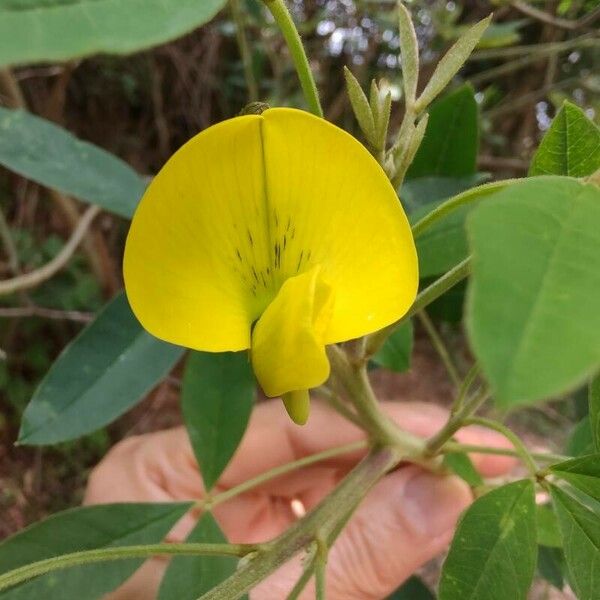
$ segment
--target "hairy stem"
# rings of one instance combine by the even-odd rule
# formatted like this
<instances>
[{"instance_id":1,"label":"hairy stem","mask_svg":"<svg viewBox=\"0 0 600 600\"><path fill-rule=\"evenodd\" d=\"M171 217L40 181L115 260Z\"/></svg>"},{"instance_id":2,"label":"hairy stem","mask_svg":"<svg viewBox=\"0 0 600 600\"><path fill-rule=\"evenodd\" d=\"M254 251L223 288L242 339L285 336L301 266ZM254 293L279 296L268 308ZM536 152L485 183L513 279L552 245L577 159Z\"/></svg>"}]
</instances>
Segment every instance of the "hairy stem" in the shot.
<instances>
[{"instance_id":1,"label":"hairy stem","mask_svg":"<svg viewBox=\"0 0 600 600\"><path fill-rule=\"evenodd\" d=\"M531 475L535 478L538 471L538 468L528 449L517 435L501 423L493 420L480 417L471 417L464 420L465 425L475 424L495 431L499 433L509 440L514 447L516 452L530 472Z\"/></svg>"},{"instance_id":2,"label":"hairy stem","mask_svg":"<svg viewBox=\"0 0 600 600\"><path fill-rule=\"evenodd\" d=\"M326 600L326 570L328 551L327 542L319 537L317 539L317 549L315 557L315 573L316 595L316 600Z\"/></svg>"},{"instance_id":3,"label":"hairy stem","mask_svg":"<svg viewBox=\"0 0 600 600\"><path fill-rule=\"evenodd\" d=\"M285 39L301 84L305 99L311 112L319 117L323 117L323 112L314 78L299 34L284 0L263 0L268 9L271 13L281 32Z\"/></svg>"},{"instance_id":4,"label":"hairy stem","mask_svg":"<svg viewBox=\"0 0 600 600\"><path fill-rule=\"evenodd\" d=\"M159 555L180 555L193 556L197 555L218 556L231 556L242 557L256 551L260 546L241 544L211 544L197 543L193 544L179 543L160 543L162 544L142 545L102 548L72 553L54 557L29 564L0 575L0 591L50 572L76 566L121 559L142 558Z\"/></svg>"},{"instance_id":5,"label":"hairy stem","mask_svg":"<svg viewBox=\"0 0 600 600\"><path fill-rule=\"evenodd\" d=\"M453 361L449 351L440 335L436 329L434 324L425 310L417 312L417 315L430 339L431 343L441 359L452 382L457 389L461 384L461 379L458 370Z\"/></svg>"},{"instance_id":6,"label":"hairy stem","mask_svg":"<svg viewBox=\"0 0 600 600\"><path fill-rule=\"evenodd\" d=\"M340 518L345 518L350 510L354 509L375 483L400 461L402 455L395 447L374 448L348 475L317 507L271 543L267 552L258 552L243 562L232 576L202 596L202 600L236 600L303 549L316 540L318 535L326 539L335 528Z\"/></svg>"},{"instance_id":7,"label":"hairy stem","mask_svg":"<svg viewBox=\"0 0 600 600\"><path fill-rule=\"evenodd\" d=\"M464 426L466 420L486 401L489 396L488 390L485 387L480 390L464 403L460 410L450 417L440 431L428 440L426 446L426 455L433 456L437 454L453 436L456 432Z\"/></svg>"},{"instance_id":8,"label":"hairy stem","mask_svg":"<svg viewBox=\"0 0 600 600\"><path fill-rule=\"evenodd\" d=\"M424 448L423 441L419 438L400 429L386 414L382 412L370 384L364 363L356 364L351 363L346 354L338 346L332 345L327 348L328 355L332 369L337 381L342 385L350 401L354 406L360 418L361 424L375 443L397 447L406 457L418 456Z\"/></svg>"},{"instance_id":9,"label":"hairy stem","mask_svg":"<svg viewBox=\"0 0 600 600\"><path fill-rule=\"evenodd\" d=\"M477 362L469 370L461 384L457 395L453 403L451 410L451 414L456 414L462 407L463 403L473 384L477 378L480 372L480 368Z\"/></svg>"},{"instance_id":10,"label":"hairy stem","mask_svg":"<svg viewBox=\"0 0 600 600\"><path fill-rule=\"evenodd\" d=\"M269 470L232 488L202 500L196 504L198 507L206 510L212 510L215 506L257 487L275 478L301 468L345 454L365 449L368 445L366 440L356 442L338 447L332 448L282 465Z\"/></svg>"},{"instance_id":11,"label":"hairy stem","mask_svg":"<svg viewBox=\"0 0 600 600\"><path fill-rule=\"evenodd\" d=\"M489 446L465 444L450 441L443 445L441 452L446 453L461 452L469 454L481 454L516 457L520 458L522 456L516 450L508 448L490 447ZM529 452L529 454L534 460L554 463L563 462L572 457L552 453L534 452Z\"/></svg>"},{"instance_id":12,"label":"hairy stem","mask_svg":"<svg viewBox=\"0 0 600 600\"><path fill-rule=\"evenodd\" d=\"M412 226L412 233L415 238L419 237L423 232L436 222L443 219L459 207L481 199L481 197L501 190L510 185L521 180L518 179L508 179L500 181L493 182L472 188L449 199L430 212Z\"/></svg>"}]
</instances>

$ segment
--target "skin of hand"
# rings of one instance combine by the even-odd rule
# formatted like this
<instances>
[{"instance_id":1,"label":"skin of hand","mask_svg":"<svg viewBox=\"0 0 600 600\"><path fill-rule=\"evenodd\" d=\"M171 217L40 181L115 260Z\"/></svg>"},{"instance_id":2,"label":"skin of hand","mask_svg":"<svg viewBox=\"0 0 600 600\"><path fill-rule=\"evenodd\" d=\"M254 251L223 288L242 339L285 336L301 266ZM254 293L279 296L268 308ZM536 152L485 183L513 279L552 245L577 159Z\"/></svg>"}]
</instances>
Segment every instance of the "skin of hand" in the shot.
<instances>
[{"instance_id":1,"label":"skin of hand","mask_svg":"<svg viewBox=\"0 0 600 600\"><path fill-rule=\"evenodd\" d=\"M327 597L331 600L378 600L387 596L422 565L444 551L451 540L457 520L473 499L469 487L457 477L433 475L415 466L403 466L383 478L367 495L329 552L327 568ZM117 444L91 473L84 504L120 502L168 502L202 499L204 488L185 428L178 428L129 438ZM322 403L313 402L309 422L302 428L289 421L278 399L256 405L242 442L215 488L217 494L275 467L321 451L361 440L365 434ZM340 456L281 476L215 507L213 514L231 543L257 543L269 540L281 533L298 518L290 506L293 499L299 500L308 511L327 495L360 458L362 452ZM448 413L435 405L412 402L382 402L383 409L404 429L422 437L431 436L445 423ZM158 557L149 560L120 588L109 596L109 600L149 600L154 599L168 560ZM286 597L302 572L301 557L296 557L251 591L251 600L280 600ZM473 462L483 476L492 477L504 475L514 466L513 458L487 455L472 455ZM510 447L500 435L476 427L467 427L455 436L463 443L502 447ZM182 542L199 516L189 512L169 534L167 541ZM301 596L303 600L315 597L312 581Z\"/></svg>"}]
</instances>

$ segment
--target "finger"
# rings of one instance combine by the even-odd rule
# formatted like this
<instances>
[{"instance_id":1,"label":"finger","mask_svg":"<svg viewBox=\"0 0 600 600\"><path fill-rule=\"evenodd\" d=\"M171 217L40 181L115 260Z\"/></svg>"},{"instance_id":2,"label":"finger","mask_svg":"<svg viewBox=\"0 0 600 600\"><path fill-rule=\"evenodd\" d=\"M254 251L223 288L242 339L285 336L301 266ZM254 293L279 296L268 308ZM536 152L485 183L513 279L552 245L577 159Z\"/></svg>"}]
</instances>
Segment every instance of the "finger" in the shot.
<instances>
[{"instance_id":1,"label":"finger","mask_svg":"<svg viewBox=\"0 0 600 600\"><path fill-rule=\"evenodd\" d=\"M311 415L306 426L299 427L292 423L285 413L279 400L263 402L256 407L246 434L230 465L225 471L219 483L222 487L229 488L268 470L306 456L365 439L364 432L323 403L317 401L312 403ZM448 420L448 411L440 406L418 402L395 402L383 401L380 406L402 429L424 438L433 436ZM456 437L463 443L504 448L511 446L500 434L474 426L460 430ZM497 476L510 470L514 465L514 459L508 457L473 454L472 458L475 465L484 476ZM364 450L341 455L322 464L346 469L364 455ZM297 474L277 479L272 485L285 489L290 487L290 480L297 480Z\"/></svg>"},{"instance_id":2,"label":"finger","mask_svg":"<svg viewBox=\"0 0 600 600\"><path fill-rule=\"evenodd\" d=\"M327 567L327 597L336 600L355 598L367 600L386 597L421 566L444 551L451 539L459 516L471 502L469 487L456 477L439 477L412 466L392 473L379 482L359 508L329 552ZM251 600L275 600L286 596L303 570L298 556L254 589ZM304 600L314 598L314 586L311 582L301 597Z\"/></svg>"}]
</instances>

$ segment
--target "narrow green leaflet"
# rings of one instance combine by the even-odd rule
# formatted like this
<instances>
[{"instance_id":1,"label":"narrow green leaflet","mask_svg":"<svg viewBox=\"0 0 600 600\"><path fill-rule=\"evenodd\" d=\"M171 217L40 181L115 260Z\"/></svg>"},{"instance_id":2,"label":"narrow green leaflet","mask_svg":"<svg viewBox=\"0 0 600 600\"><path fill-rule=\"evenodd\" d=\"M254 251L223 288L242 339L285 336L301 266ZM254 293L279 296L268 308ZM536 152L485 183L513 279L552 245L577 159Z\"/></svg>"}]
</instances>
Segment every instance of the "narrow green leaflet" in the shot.
<instances>
[{"instance_id":1,"label":"narrow green leaflet","mask_svg":"<svg viewBox=\"0 0 600 600\"><path fill-rule=\"evenodd\" d=\"M554 465L550 467L551 472L556 476L568 482L573 486L600 502L600 454L593 454L576 458Z\"/></svg>"},{"instance_id":2,"label":"narrow green leaflet","mask_svg":"<svg viewBox=\"0 0 600 600\"><path fill-rule=\"evenodd\" d=\"M438 63L425 88L418 99L417 104L423 108L430 104L441 91L445 89L448 84L458 72L464 64L475 47L478 43L491 21L492 15L489 16L467 29L446 53Z\"/></svg>"},{"instance_id":3,"label":"narrow green leaflet","mask_svg":"<svg viewBox=\"0 0 600 600\"><path fill-rule=\"evenodd\" d=\"M600 373L592 379L589 385L589 416L593 439L596 451L600 451Z\"/></svg>"},{"instance_id":4,"label":"narrow green leaflet","mask_svg":"<svg viewBox=\"0 0 600 600\"><path fill-rule=\"evenodd\" d=\"M64 350L40 384L23 415L19 443L31 445L52 444L76 438L99 428L111 422L143 398L171 369L184 353L182 348L158 340L143 330L131 310L123 292L105 306L96 319L81 332Z\"/></svg>"},{"instance_id":5,"label":"narrow green leaflet","mask_svg":"<svg viewBox=\"0 0 600 600\"><path fill-rule=\"evenodd\" d=\"M563 574L565 569L564 553L560 548L548 547L540 545L538 549L538 563L537 567L539 575L559 590L562 590L564 586L564 578Z\"/></svg>"},{"instance_id":6,"label":"narrow green leaflet","mask_svg":"<svg viewBox=\"0 0 600 600\"><path fill-rule=\"evenodd\" d=\"M563 539L565 556L570 576L569 580L579 600L597 600L600 587L600 519L597 513L585 506L556 486L552 486L551 493L553 501L558 517Z\"/></svg>"},{"instance_id":7,"label":"narrow green leaflet","mask_svg":"<svg viewBox=\"0 0 600 600\"><path fill-rule=\"evenodd\" d=\"M562 547L562 543L557 518L550 504L543 504L541 505L536 505L537 539L539 544L542 546L557 548Z\"/></svg>"},{"instance_id":8,"label":"narrow green leaflet","mask_svg":"<svg viewBox=\"0 0 600 600\"><path fill-rule=\"evenodd\" d=\"M587 379L600 365L600 233L600 188L570 178L542 177L525 180L501 191L478 207L467 219L474 262L467 308L467 324L471 344L492 387L497 404L506 408L556 396L573 388Z\"/></svg>"},{"instance_id":9,"label":"narrow green leaflet","mask_svg":"<svg viewBox=\"0 0 600 600\"><path fill-rule=\"evenodd\" d=\"M394 333L388 337L384 345L373 358L373 362L380 366L396 372L404 372L410 368L413 345L414 334L412 321L408 320L396 329Z\"/></svg>"},{"instance_id":10,"label":"narrow green leaflet","mask_svg":"<svg viewBox=\"0 0 600 600\"><path fill-rule=\"evenodd\" d=\"M96 146L80 140L64 129L48 121L21 110L12 110L0 107L0 164L35 182L99 206L118 215L130 218L146 187L144 180L122 160ZM3 25L2 11L0 7L0 31ZM29 43L31 36L27 35L24 39ZM0 32L0 46L4 36ZM89 4L103 4L99 1Z\"/></svg>"},{"instance_id":11,"label":"narrow green leaflet","mask_svg":"<svg viewBox=\"0 0 600 600\"><path fill-rule=\"evenodd\" d=\"M190 507L191 503L161 504L143 504L130 503L101 505L73 509L58 513L31 526L0 544L0 574L30 563L73 552L103 548L158 543L162 542L168 532ZM126 559L103 562L56 571L0 592L0 600L65 600L69 599L94 600L101 598L126 580L142 563L144 559Z\"/></svg>"},{"instance_id":12,"label":"narrow green leaflet","mask_svg":"<svg viewBox=\"0 0 600 600\"><path fill-rule=\"evenodd\" d=\"M445 455L443 461L444 466L448 468L472 487L483 485L483 480L467 454L459 452L452 452Z\"/></svg>"},{"instance_id":13,"label":"narrow green leaflet","mask_svg":"<svg viewBox=\"0 0 600 600\"><path fill-rule=\"evenodd\" d=\"M197 460L201 466L202 476L207 489L212 488L233 455L245 431L252 410L255 393L255 382L247 353L214 353L192 352L188 359L184 375L181 401L184 419Z\"/></svg>"},{"instance_id":14,"label":"narrow green leaflet","mask_svg":"<svg viewBox=\"0 0 600 600\"><path fill-rule=\"evenodd\" d=\"M460 178L472 175L476 172L476 161L479 144L478 119L478 110L472 86L466 84L434 103L429 110L429 119L424 139L407 174L407 179L413 179L427 176Z\"/></svg>"},{"instance_id":15,"label":"narrow green leaflet","mask_svg":"<svg viewBox=\"0 0 600 600\"><path fill-rule=\"evenodd\" d=\"M542 175L562 175L576 177L582 177L590 175L600 168L600 130L585 114L580 108L570 102L566 101L557 114L534 156L529 171L529 176Z\"/></svg>"},{"instance_id":16,"label":"narrow green leaflet","mask_svg":"<svg viewBox=\"0 0 600 600\"><path fill-rule=\"evenodd\" d=\"M521 480L498 488L477 499L462 517L443 568L439 592L439 600L525 600L535 571L537 554L534 486L530 480Z\"/></svg>"},{"instance_id":17,"label":"narrow green leaflet","mask_svg":"<svg viewBox=\"0 0 600 600\"><path fill-rule=\"evenodd\" d=\"M68 60L99 53L126 54L169 41L189 32L211 19L225 5L225 0L73 0L66 2L39 0L9 0L0 3L0 66Z\"/></svg>"},{"instance_id":18,"label":"narrow green leaflet","mask_svg":"<svg viewBox=\"0 0 600 600\"><path fill-rule=\"evenodd\" d=\"M187 557L181 556L172 559L161 583L158 600L195 600L235 572L238 558L225 557L191 556ZM213 517L210 513L205 513L201 518L186 540L189 543L226 543L227 541Z\"/></svg>"},{"instance_id":19,"label":"narrow green leaflet","mask_svg":"<svg viewBox=\"0 0 600 600\"><path fill-rule=\"evenodd\" d=\"M390 596L389 595L388 600L435 600L435 596L433 594L420 578L412 576L399 588Z\"/></svg>"}]
</instances>

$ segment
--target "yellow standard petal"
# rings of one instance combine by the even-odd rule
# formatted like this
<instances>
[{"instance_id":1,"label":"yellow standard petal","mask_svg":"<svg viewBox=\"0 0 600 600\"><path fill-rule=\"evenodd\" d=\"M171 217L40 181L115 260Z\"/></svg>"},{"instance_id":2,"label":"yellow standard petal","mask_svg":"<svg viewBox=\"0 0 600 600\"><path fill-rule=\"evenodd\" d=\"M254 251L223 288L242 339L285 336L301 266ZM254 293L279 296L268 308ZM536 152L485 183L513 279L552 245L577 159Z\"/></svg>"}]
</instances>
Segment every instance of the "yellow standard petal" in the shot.
<instances>
[{"instance_id":1,"label":"yellow standard petal","mask_svg":"<svg viewBox=\"0 0 600 600\"><path fill-rule=\"evenodd\" d=\"M334 296L332 288L321 278L319 266L305 273L287 279L274 299L257 322L252 335L252 364L258 380L267 396L278 396L290 391L299 390L315 387L323 383L329 376L329 363L325 351L324 334L330 323L334 306Z\"/></svg>"},{"instance_id":2,"label":"yellow standard petal","mask_svg":"<svg viewBox=\"0 0 600 600\"><path fill-rule=\"evenodd\" d=\"M304 390L322 382L329 372L324 345L359 337L386 326L404 315L414 300L418 283L417 260L411 231L396 194L381 167L358 141L334 125L307 113L292 109L270 109L259 115L238 117L213 126L186 143L167 163L148 188L133 219L125 250L124 271L127 294L134 312L146 329L161 339L199 350L210 351L242 350L253 345L253 363L260 381L268 395Z\"/></svg>"}]
</instances>

